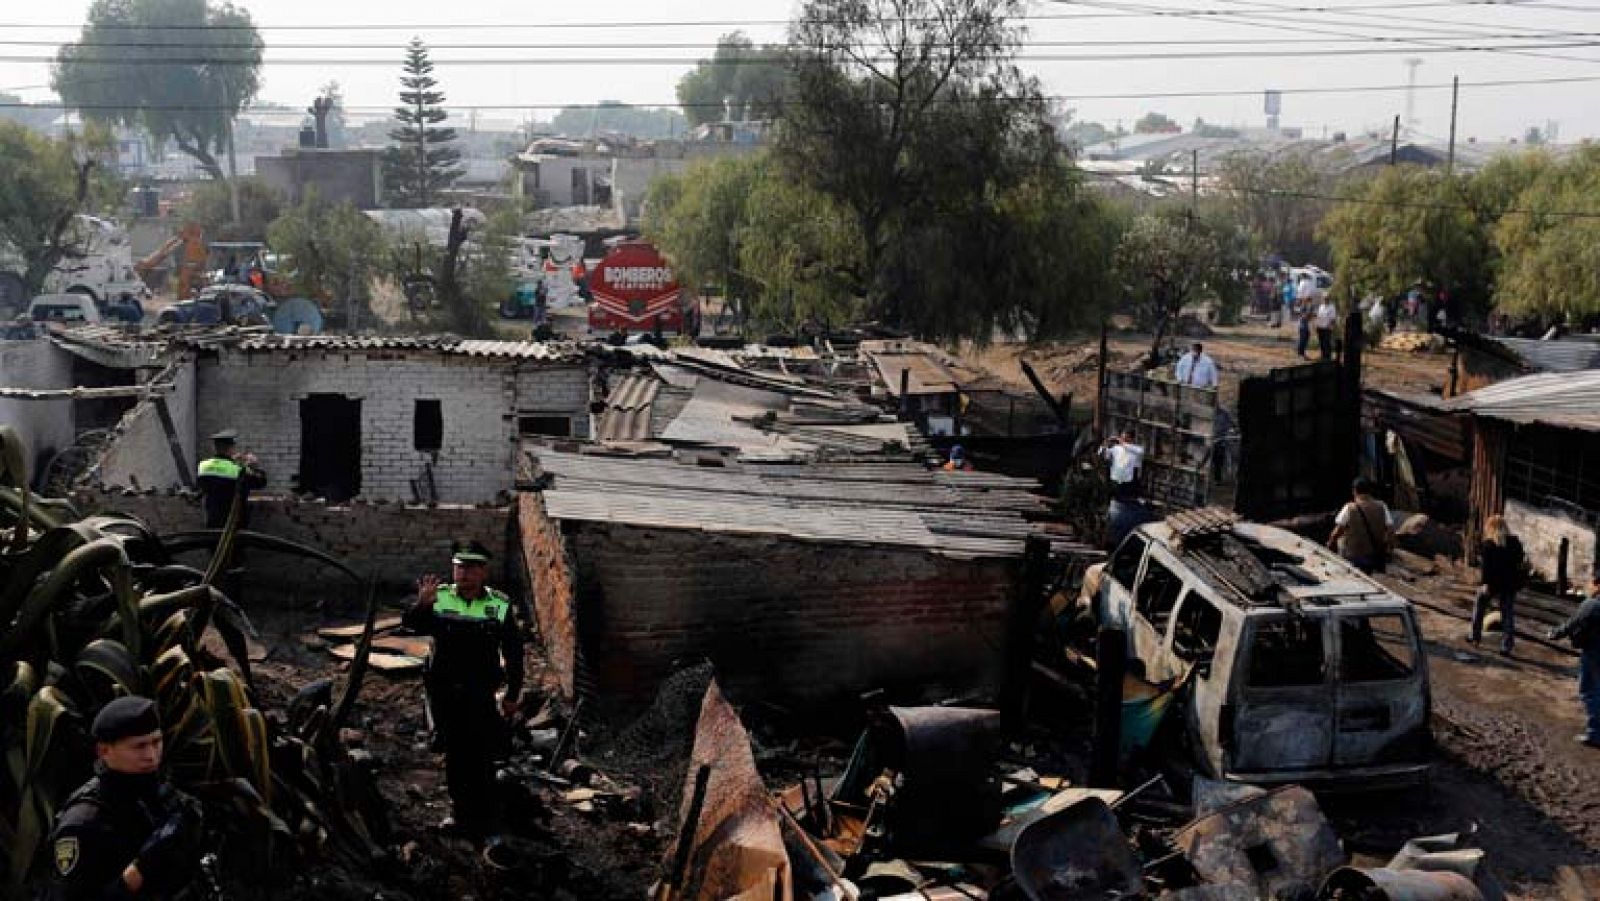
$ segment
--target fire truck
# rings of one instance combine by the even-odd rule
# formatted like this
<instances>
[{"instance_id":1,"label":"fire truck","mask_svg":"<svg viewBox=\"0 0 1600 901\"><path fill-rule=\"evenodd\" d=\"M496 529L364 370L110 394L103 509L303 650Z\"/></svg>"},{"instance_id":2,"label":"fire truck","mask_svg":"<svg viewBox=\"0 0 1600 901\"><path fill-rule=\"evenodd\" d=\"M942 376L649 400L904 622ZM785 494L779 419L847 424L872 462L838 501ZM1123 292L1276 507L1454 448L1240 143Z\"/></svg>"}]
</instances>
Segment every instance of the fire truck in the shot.
<instances>
[{"instance_id":1,"label":"fire truck","mask_svg":"<svg viewBox=\"0 0 1600 901\"><path fill-rule=\"evenodd\" d=\"M635 237L610 243L606 254L588 274L588 289L593 298L589 305L588 326L591 332L599 332L696 334L699 329L699 310L693 299L684 296L669 265L652 244Z\"/></svg>"}]
</instances>

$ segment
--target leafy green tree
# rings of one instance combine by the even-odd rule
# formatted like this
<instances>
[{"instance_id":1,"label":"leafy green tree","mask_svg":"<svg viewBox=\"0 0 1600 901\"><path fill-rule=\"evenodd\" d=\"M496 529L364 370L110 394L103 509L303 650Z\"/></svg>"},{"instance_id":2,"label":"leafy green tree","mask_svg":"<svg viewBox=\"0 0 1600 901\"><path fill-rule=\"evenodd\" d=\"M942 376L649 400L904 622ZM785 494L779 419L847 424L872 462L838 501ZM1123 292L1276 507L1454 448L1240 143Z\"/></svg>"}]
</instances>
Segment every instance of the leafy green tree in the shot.
<instances>
[{"instance_id":1,"label":"leafy green tree","mask_svg":"<svg viewBox=\"0 0 1600 901\"><path fill-rule=\"evenodd\" d=\"M1135 124L1134 133L1143 134L1178 133L1182 131L1181 126L1173 119L1161 113L1152 111L1141 117Z\"/></svg>"},{"instance_id":2,"label":"leafy green tree","mask_svg":"<svg viewBox=\"0 0 1600 901\"><path fill-rule=\"evenodd\" d=\"M454 129L442 125L449 117L443 106L445 95L439 91L428 49L419 38L413 38L407 49L401 80L400 104L393 111L400 126L388 134L392 143L386 155L385 164L391 206L402 208L424 208L439 202L439 195L465 172L458 165L461 153L454 143L457 137Z\"/></svg>"},{"instance_id":3,"label":"leafy green tree","mask_svg":"<svg viewBox=\"0 0 1600 901\"><path fill-rule=\"evenodd\" d=\"M12 121L0 121L0 271L16 270L27 296L39 293L48 274L63 260L81 254L83 235L74 226L76 216L119 201L122 187L101 162L114 152L110 136L104 128L94 128L86 135L53 140Z\"/></svg>"},{"instance_id":4,"label":"leafy green tree","mask_svg":"<svg viewBox=\"0 0 1600 901\"><path fill-rule=\"evenodd\" d=\"M1600 196L1600 148L1585 144L1560 162L1540 153L1498 162L1478 175L1480 180L1499 184L1502 190L1519 186L1514 202L1495 224L1492 239L1500 258L1495 293L1496 308L1509 313L1575 321L1591 319L1600 312L1600 221L1591 216L1564 215L1576 211L1593 211Z\"/></svg>"},{"instance_id":5,"label":"leafy green tree","mask_svg":"<svg viewBox=\"0 0 1600 901\"><path fill-rule=\"evenodd\" d=\"M327 300L331 319L344 318L343 327L357 328L367 308L371 278L381 273L386 243L380 226L350 203L330 204L309 190L301 202L285 211L268 228L268 241L276 250L290 259L295 287L306 296Z\"/></svg>"},{"instance_id":6,"label":"leafy green tree","mask_svg":"<svg viewBox=\"0 0 1600 901\"><path fill-rule=\"evenodd\" d=\"M1154 359L1171 325L1185 306L1209 298L1225 303L1240 296L1242 275L1248 270L1248 259L1241 259L1238 232L1227 220L1195 215L1172 206L1136 217L1121 238L1115 251L1116 269L1131 313L1139 327L1153 331L1151 355Z\"/></svg>"},{"instance_id":7,"label":"leafy green tree","mask_svg":"<svg viewBox=\"0 0 1600 901\"><path fill-rule=\"evenodd\" d=\"M1387 167L1369 180L1347 188L1318 228L1318 235L1330 245L1335 271L1335 285L1342 298L1355 299L1374 292L1394 297L1420 280L1446 290L1462 312L1487 308L1494 260L1489 236L1502 202L1490 193L1475 192L1468 177L1411 166Z\"/></svg>"},{"instance_id":8,"label":"leafy green tree","mask_svg":"<svg viewBox=\"0 0 1600 901\"><path fill-rule=\"evenodd\" d=\"M225 149L232 120L259 92L263 43L248 11L227 2L218 4L203 0L94 0L78 41L61 46L52 71L52 86L67 105L80 110L86 120L143 129L158 146L170 142L216 180L226 176L216 156Z\"/></svg>"},{"instance_id":9,"label":"leafy green tree","mask_svg":"<svg viewBox=\"0 0 1600 901\"><path fill-rule=\"evenodd\" d=\"M996 290L993 267L1007 258L1005 210L999 202L1032 178L1049 176L1064 160L1050 113L1036 81L1023 75L1014 62L1021 34L1012 21L1024 10L1022 0L808 0L792 30L795 82L776 145L780 164L797 182L826 196L854 218L862 246L859 261L845 272L869 316L933 339L986 339L1025 300ZM1075 251L1056 248L1050 260Z\"/></svg>"},{"instance_id":10,"label":"leafy green tree","mask_svg":"<svg viewBox=\"0 0 1600 901\"><path fill-rule=\"evenodd\" d=\"M604 133L617 133L645 139L657 139L683 136L687 130L683 116L675 110L667 108L633 106L612 100L603 100L596 107L578 106L563 108L552 120L550 127L559 133L572 136L586 136Z\"/></svg>"},{"instance_id":11,"label":"leafy green tree","mask_svg":"<svg viewBox=\"0 0 1600 901\"><path fill-rule=\"evenodd\" d=\"M1297 264L1312 263L1327 266L1328 248L1317 236L1317 227L1332 204L1316 198L1330 195L1334 184L1334 175L1303 154L1291 153L1276 155L1254 150L1234 153L1220 159L1218 176L1218 194L1227 210L1254 240L1262 253L1276 253Z\"/></svg>"},{"instance_id":12,"label":"leafy green tree","mask_svg":"<svg viewBox=\"0 0 1600 901\"><path fill-rule=\"evenodd\" d=\"M858 260L861 246L852 218L830 199L787 178L770 156L702 162L679 176L656 180L646 201L644 231L671 260L682 284L719 284L740 317L765 325L786 330L806 321L841 321L854 310L852 282L844 272Z\"/></svg>"},{"instance_id":13,"label":"leafy green tree","mask_svg":"<svg viewBox=\"0 0 1600 901\"><path fill-rule=\"evenodd\" d=\"M208 239L227 241L265 241L269 225L283 213L283 196L259 177L250 176L237 180L240 209L240 222L232 222L229 187L223 182L208 182L197 187L181 212L181 217L200 225Z\"/></svg>"},{"instance_id":14,"label":"leafy green tree","mask_svg":"<svg viewBox=\"0 0 1600 901\"><path fill-rule=\"evenodd\" d=\"M780 113L784 97L789 87L788 50L781 45L768 45L757 48L743 32L736 31L721 36L711 59L702 61L679 80L676 90L677 97L691 126L723 120L730 109L735 119L772 119Z\"/></svg>"}]
</instances>

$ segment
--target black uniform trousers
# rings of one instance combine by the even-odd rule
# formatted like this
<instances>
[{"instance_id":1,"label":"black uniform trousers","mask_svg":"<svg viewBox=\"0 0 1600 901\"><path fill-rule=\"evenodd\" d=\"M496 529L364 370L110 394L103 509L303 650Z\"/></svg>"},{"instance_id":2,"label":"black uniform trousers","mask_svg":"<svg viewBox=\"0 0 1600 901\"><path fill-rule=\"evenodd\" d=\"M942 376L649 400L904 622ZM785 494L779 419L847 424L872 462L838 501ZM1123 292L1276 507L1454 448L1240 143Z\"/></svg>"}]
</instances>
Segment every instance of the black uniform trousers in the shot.
<instances>
[{"instance_id":1,"label":"black uniform trousers","mask_svg":"<svg viewBox=\"0 0 1600 901\"><path fill-rule=\"evenodd\" d=\"M500 827L500 807L495 786L496 763L505 757L508 750L505 723L496 706L495 686L466 684L433 675L427 681L430 708L444 749L446 783L457 825L468 833L491 833Z\"/></svg>"}]
</instances>

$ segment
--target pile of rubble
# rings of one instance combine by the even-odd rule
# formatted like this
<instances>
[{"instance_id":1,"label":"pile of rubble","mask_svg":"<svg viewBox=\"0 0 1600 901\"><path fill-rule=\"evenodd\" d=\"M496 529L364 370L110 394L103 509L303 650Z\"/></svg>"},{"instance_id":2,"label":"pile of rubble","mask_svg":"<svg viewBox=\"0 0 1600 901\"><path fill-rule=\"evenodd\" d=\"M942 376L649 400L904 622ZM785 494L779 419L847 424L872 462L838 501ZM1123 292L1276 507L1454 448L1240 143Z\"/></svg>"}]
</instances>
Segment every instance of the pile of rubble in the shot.
<instances>
[{"instance_id":1,"label":"pile of rubble","mask_svg":"<svg viewBox=\"0 0 1600 901\"><path fill-rule=\"evenodd\" d=\"M1007 763L998 711L961 707L887 707L876 713L838 776L804 775L770 788L758 770L750 736L714 681L704 694L679 808L679 827L652 896L658 901L673 899L1016 899L1046 901L1150 895L1206 901L1225 899L1496 899L1502 896L1470 834L1416 838L1383 866L1355 867L1311 792L1296 785L1267 790L1195 777L1191 790L1179 793L1160 775L1129 791L1072 785L1066 778Z\"/></svg>"}]
</instances>

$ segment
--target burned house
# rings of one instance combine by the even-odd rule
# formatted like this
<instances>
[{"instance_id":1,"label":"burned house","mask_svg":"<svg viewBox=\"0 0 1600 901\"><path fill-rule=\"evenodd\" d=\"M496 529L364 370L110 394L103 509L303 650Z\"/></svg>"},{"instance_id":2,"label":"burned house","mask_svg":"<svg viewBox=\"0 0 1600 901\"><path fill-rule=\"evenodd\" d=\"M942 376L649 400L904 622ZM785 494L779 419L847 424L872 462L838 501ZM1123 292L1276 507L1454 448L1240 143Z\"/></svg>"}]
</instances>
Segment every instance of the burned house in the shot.
<instances>
[{"instance_id":1,"label":"burned house","mask_svg":"<svg viewBox=\"0 0 1600 901\"><path fill-rule=\"evenodd\" d=\"M742 464L710 468L666 460L621 459L529 448L517 516L541 636L561 687L568 694L592 691L612 702L645 700L659 679L683 662L709 658L732 695L808 705L878 687L966 695L995 689L1001 680L1006 619L1022 589L1023 538L1033 530L1024 517L1043 503L1022 480L972 473L942 473L902 464Z\"/></svg>"},{"instance_id":2,"label":"burned house","mask_svg":"<svg viewBox=\"0 0 1600 901\"><path fill-rule=\"evenodd\" d=\"M1447 398L1466 393L1500 382L1532 374L1578 372L1600 367L1600 341L1593 336L1578 336L1563 339L1539 340L1508 336L1492 336L1457 330L1449 333L1454 349L1448 381L1444 393Z\"/></svg>"},{"instance_id":3,"label":"burned house","mask_svg":"<svg viewBox=\"0 0 1600 901\"><path fill-rule=\"evenodd\" d=\"M1512 531L1520 537L1537 572L1550 581L1556 582L1565 545L1565 572L1572 584L1581 584L1593 570L1596 560L1596 526L1600 521L1600 376L1600 369L1577 372L1536 374L1497 383L1441 402L1440 410L1469 417L1472 431L1468 539L1481 535L1483 523L1490 515L1504 514Z\"/></svg>"},{"instance_id":4,"label":"burned house","mask_svg":"<svg viewBox=\"0 0 1600 901\"><path fill-rule=\"evenodd\" d=\"M227 427L238 430L240 446L256 454L269 477L267 492L325 498L333 503L358 498L375 501L470 503L494 502L512 487L513 454L519 434L583 437L588 431L588 369L582 352L571 345L422 338L375 338L250 335L191 337L179 343L161 377L172 384L166 403L175 433L169 437L155 403L126 421L99 474L101 484L159 488L188 483L188 472L209 448L204 437Z\"/></svg>"}]
</instances>

